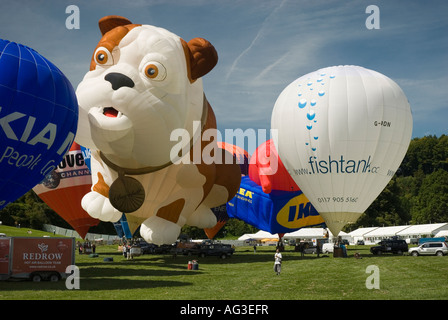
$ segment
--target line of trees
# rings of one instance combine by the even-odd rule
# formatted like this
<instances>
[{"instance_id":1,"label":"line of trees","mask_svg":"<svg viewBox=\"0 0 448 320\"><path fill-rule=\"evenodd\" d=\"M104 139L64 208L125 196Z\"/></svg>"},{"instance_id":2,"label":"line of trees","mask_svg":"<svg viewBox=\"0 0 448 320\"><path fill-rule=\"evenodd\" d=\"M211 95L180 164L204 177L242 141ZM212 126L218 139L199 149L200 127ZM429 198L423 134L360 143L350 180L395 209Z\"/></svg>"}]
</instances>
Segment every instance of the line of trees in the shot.
<instances>
[{"instance_id":1,"label":"line of trees","mask_svg":"<svg viewBox=\"0 0 448 320\"><path fill-rule=\"evenodd\" d=\"M345 231L353 230L363 226L389 226L394 225L448 222L448 135L437 136L426 136L422 138L415 138L411 141L406 155L399 169L388 185L379 196L359 219L356 223L346 226ZM43 224L51 224L69 228L71 227L45 204L40 199L33 191L29 192L16 201L0 211L0 221L7 225L18 225L41 230ZM215 237L220 238L230 235L238 236L243 234L257 232L255 228L237 219L230 219ZM115 230L111 223L100 223L99 226L91 228L90 232L114 234ZM185 226L182 231L193 237L198 238L206 238L204 231L193 227Z\"/></svg>"},{"instance_id":2,"label":"line of trees","mask_svg":"<svg viewBox=\"0 0 448 320\"><path fill-rule=\"evenodd\" d=\"M352 230L362 226L386 226L406 224L416 224L448 222L448 135L443 135L439 137L433 136L426 136L422 138L415 138L411 141L406 155L399 169L388 185L356 223L346 227Z\"/></svg>"}]
</instances>

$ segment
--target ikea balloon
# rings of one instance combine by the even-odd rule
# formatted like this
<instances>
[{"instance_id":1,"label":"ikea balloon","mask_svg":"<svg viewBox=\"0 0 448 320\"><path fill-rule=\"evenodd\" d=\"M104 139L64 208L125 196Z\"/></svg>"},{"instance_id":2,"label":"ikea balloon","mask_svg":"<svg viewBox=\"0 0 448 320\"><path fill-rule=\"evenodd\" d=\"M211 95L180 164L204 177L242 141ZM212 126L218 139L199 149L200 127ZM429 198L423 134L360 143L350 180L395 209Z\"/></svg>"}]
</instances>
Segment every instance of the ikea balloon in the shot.
<instances>
[{"instance_id":1,"label":"ikea balloon","mask_svg":"<svg viewBox=\"0 0 448 320\"><path fill-rule=\"evenodd\" d=\"M324 220L305 195L300 190L294 191L273 190L268 194L263 191L261 186L258 185L247 176L242 178L240 188L235 197L227 203L227 212L230 218L237 218L261 230L269 232L272 234L279 233L289 233L300 229L304 227L321 226L325 225Z\"/></svg>"},{"instance_id":2,"label":"ikea balloon","mask_svg":"<svg viewBox=\"0 0 448 320\"><path fill-rule=\"evenodd\" d=\"M356 66L337 66L318 70L301 77L294 81L283 90L276 101L272 114L271 127L278 130L278 144L276 148L286 168L301 189L311 201L325 221L332 234L336 236L347 223L355 222L387 185L405 156L412 135L412 116L409 102L400 87L389 78L375 71Z\"/></svg>"},{"instance_id":3,"label":"ikea balloon","mask_svg":"<svg viewBox=\"0 0 448 320\"><path fill-rule=\"evenodd\" d=\"M250 159L249 168L249 175L250 179L262 187L263 192L269 193L273 190L294 191L299 191L300 189L290 175L284 166L283 163L279 157L272 139L270 139L260 145L255 151Z\"/></svg>"},{"instance_id":4,"label":"ikea balloon","mask_svg":"<svg viewBox=\"0 0 448 320\"><path fill-rule=\"evenodd\" d=\"M53 64L34 50L21 44L0 39L0 209L24 194L41 181L54 170L70 147L76 134L78 118L78 103L72 85L62 72Z\"/></svg>"},{"instance_id":5,"label":"ikea balloon","mask_svg":"<svg viewBox=\"0 0 448 320\"><path fill-rule=\"evenodd\" d=\"M124 17L116 16L107 16L98 21L102 37L93 51L90 68L76 90L80 110L77 143L91 150L92 190L82 199L82 206L92 217L105 221L117 222L124 212L131 233L135 226L140 226L140 235L148 242L159 244L170 244L176 241L182 226L187 224L201 228L213 227L216 223L216 217L210 209L225 203L232 198L238 189L241 173L238 165L215 161L207 162L202 156L210 151L219 149L215 140L204 140L202 134L216 129L216 118L203 90L202 77L213 69L218 59L216 50L208 40L196 38L187 41L164 29L148 25L134 24Z\"/></svg>"},{"instance_id":6,"label":"ikea balloon","mask_svg":"<svg viewBox=\"0 0 448 320\"><path fill-rule=\"evenodd\" d=\"M45 203L74 228L83 239L85 237L90 227L98 225L100 221L89 216L81 207L81 201L84 195L90 191L92 184L91 174L86 164L80 147L77 143L73 143L71 149L64 157L56 169L52 172L39 184L32 189Z\"/></svg>"}]
</instances>

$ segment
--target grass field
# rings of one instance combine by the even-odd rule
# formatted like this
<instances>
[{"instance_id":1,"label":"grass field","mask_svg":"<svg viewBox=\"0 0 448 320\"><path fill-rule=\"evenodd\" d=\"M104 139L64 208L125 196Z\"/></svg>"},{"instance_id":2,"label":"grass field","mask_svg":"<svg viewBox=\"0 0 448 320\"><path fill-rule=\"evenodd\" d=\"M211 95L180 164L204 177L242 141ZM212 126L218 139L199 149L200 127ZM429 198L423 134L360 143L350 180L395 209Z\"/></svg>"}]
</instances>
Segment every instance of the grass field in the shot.
<instances>
[{"instance_id":1,"label":"grass field","mask_svg":"<svg viewBox=\"0 0 448 320\"><path fill-rule=\"evenodd\" d=\"M63 280L56 283L49 282L9 281L0 282L0 300L64 300L69 299L92 300L297 300L318 300L322 299L341 300L421 300L448 299L448 257L419 257L390 255L372 256L369 251L369 246L348 246L348 258L335 258L331 255L318 257L310 254L303 257L288 246L283 254L282 274L278 276L273 271L274 247L259 247L255 254L252 247L237 247L235 254L231 258L223 260L217 257L198 258L199 270L187 270L187 263L196 257L163 255L143 255L132 260L125 260L115 244L114 246L97 246L98 257L76 254L76 264L80 270L80 290L67 290ZM380 289L366 289L366 279L371 275L365 271L370 264L378 267ZM9 235L24 235L22 234L11 234L15 228L0 226L0 231ZM354 259L355 252L361 253L361 259ZM113 257L113 262L105 262L104 257ZM34 230L32 236L42 235Z\"/></svg>"}]
</instances>

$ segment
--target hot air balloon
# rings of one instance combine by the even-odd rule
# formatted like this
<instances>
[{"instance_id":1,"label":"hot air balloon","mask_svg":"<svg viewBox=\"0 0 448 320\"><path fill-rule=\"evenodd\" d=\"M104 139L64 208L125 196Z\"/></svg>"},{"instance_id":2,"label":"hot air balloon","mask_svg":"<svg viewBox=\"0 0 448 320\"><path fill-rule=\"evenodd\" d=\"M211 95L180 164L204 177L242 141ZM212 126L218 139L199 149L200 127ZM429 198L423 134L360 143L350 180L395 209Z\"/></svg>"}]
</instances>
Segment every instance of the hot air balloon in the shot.
<instances>
[{"instance_id":1,"label":"hot air balloon","mask_svg":"<svg viewBox=\"0 0 448 320\"><path fill-rule=\"evenodd\" d=\"M251 180L249 176L244 176L241 180L240 188L235 197L227 203L227 212L230 218L237 218L261 230L274 234L279 233L279 234L292 232L304 227L319 226L324 226L324 220L319 214L301 190L295 191L272 190L269 194L265 193L260 186Z\"/></svg>"},{"instance_id":2,"label":"hot air balloon","mask_svg":"<svg viewBox=\"0 0 448 320\"><path fill-rule=\"evenodd\" d=\"M287 171L277 153L273 140L270 139L260 145L251 156L249 166L249 175L250 179L262 187L263 192L269 193L273 190L294 191L299 191L300 189Z\"/></svg>"},{"instance_id":3,"label":"hot air balloon","mask_svg":"<svg viewBox=\"0 0 448 320\"><path fill-rule=\"evenodd\" d=\"M91 151L90 149L83 146L79 146L81 147L81 151L86 165L91 172Z\"/></svg>"},{"instance_id":4,"label":"hot air balloon","mask_svg":"<svg viewBox=\"0 0 448 320\"><path fill-rule=\"evenodd\" d=\"M217 142L218 148L224 149L231 153L234 157L235 159L235 163L236 163L240 166L241 174L245 176L248 175L250 156L248 152L242 148L232 144L220 141Z\"/></svg>"},{"instance_id":5,"label":"hot air balloon","mask_svg":"<svg viewBox=\"0 0 448 320\"><path fill-rule=\"evenodd\" d=\"M276 148L285 166L297 184L313 204L325 221L332 234L336 236L346 223L355 222L381 192L395 173L404 157L411 139L412 127L412 116L408 100L399 86L389 78L375 71L356 66L338 66L321 69L301 77L294 81L283 90L276 101L272 114L271 127L278 131L278 142Z\"/></svg>"},{"instance_id":6,"label":"hot air balloon","mask_svg":"<svg viewBox=\"0 0 448 320\"><path fill-rule=\"evenodd\" d=\"M134 232L131 232L131 230L128 223L127 218L125 214L123 214L119 221L113 223L113 224L118 236L121 238L126 237L124 238L130 239L134 236Z\"/></svg>"},{"instance_id":7,"label":"hot air balloon","mask_svg":"<svg viewBox=\"0 0 448 320\"><path fill-rule=\"evenodd\" d=\"M203 229L208 239L213 239L220 230L222 229L229 219L229 215L227 213L227 204L223 204L217 207L211 208L212 211L216 217L217 222L216 225L210 228L205 228Z\"/></svg>"},{"instance_id":8,"label":"hot air balloon","mask_svg":"<svg viewBox=\"0 0 448 320\"><path fill-rule=\"evenodd\" d=\"M235 162L239 165L241 171L241 175L245 177L248 173L249 167L249 161L250 157L248 152L242 148L232 144L224 142L218 141L217 143L219 148L224 149L233 154ZM205 228L204 231L209 239L213 239L216 235L228 221L229 217L227 213L227 205L225 203L217 207L211 208L212 212L216 215L217 223L213 228Z\"/></svg>"},{"instance_id":9,"label":"hot air balloon","mask_svg":"<svg viewBox=\"0 0 448 320\"><path fill-rule=\"evenodd\" d=\"M127 217L125 213L123 213L118 221L114 222L113 224L117 232L117 234L120 238L124 236L129 239L133 237L140 225L141 221L140 219L135 219L132 217ZM85 163L91 171L91 150L81 145L81 149L84 159Z\"/></svg>"},{"instance_id":10,"label":"hot air balloon","mask_svg":"<svg viewBox=\"0 0 448 320\"><path fill-rule=\"evenodd\" d=\"M140 224L140 235L148 242L159 244L170 244L176 240L183 225L187 224L201 228L208 228L216 225L216 217L210 209L227 202L237 191L241 177L239 165L214 161L214 155L205 159L204 154L210 155L217 147L216 140L203 139L206 132L216 131L216 118L203 90L202 79L217 63L217 52L210 42L202 38L196 38L186 41L167 30L153 26L131 23L127 18L116 16L107 16L98 21L102 37L93 52L89 71L79 85L76 92L80 107L79 128L76 142L91 150L92 190L82 200L81 205L90 215L103 221L117 222L125 212L128 225Z\"/></svg>"},{"instance_id":11,"label":"hot air balloon","mask_svg":"<svg viewBox=\"0 0 448 320\"><path fill-rule=\"evenodd\" d=\"M73 143L72 147L55 170L48 175L42 182L34 187L33 190L45 203L74 228L83 239L91 226L96 226L100 221L91 217L81 208L81 201L84 195L88 193L92 186L91 174L84 160L80 147L77 143Z\"/></svg>"},{"instance_id":12,"label":"hot air balloon","mask_svg":"<svg viewBox=\"0 0 448 320\"><path fill-rule=\"evenodd\" d=\"M45 178L45 176L54 170L72 144L77 130L78 110L77 100L72 86L69 81L57 67L34 50L21 44L0 39L0 205L0 209L20 197Z\"/></svg>"}]
</instances>

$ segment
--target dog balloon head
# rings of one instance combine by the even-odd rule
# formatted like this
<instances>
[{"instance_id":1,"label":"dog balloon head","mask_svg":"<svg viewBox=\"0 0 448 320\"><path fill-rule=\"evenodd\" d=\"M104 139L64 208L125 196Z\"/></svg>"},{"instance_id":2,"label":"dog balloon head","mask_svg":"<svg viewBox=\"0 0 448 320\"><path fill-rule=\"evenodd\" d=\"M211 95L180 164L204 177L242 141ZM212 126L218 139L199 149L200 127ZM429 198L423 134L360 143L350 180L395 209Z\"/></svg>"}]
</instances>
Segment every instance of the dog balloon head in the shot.
<instances>
[{"instance_id":1,"label":"dog balloon head","mask_svg":"<svg viewBox=\"0 0 448 320\"><path fill-rule=\"evenodd\" d=\"M184 129L190 137L194 136L194 121L200 121L204 110L204 98L201 77L209 72L217 63L217 54L213 46L206 39L194 38L188 43L176 35L164 29L148 25L137 25L124 18L117 16L109 16L101 19L99 25L103 36L94 51L90 69L79 85L76 92L80 109L76 141L83 146L100 151L117 164L127 167L159 166L170 161L170 151L179 141L171 141L171 133L176 129Z\"/></svg>"}]
</instances>

